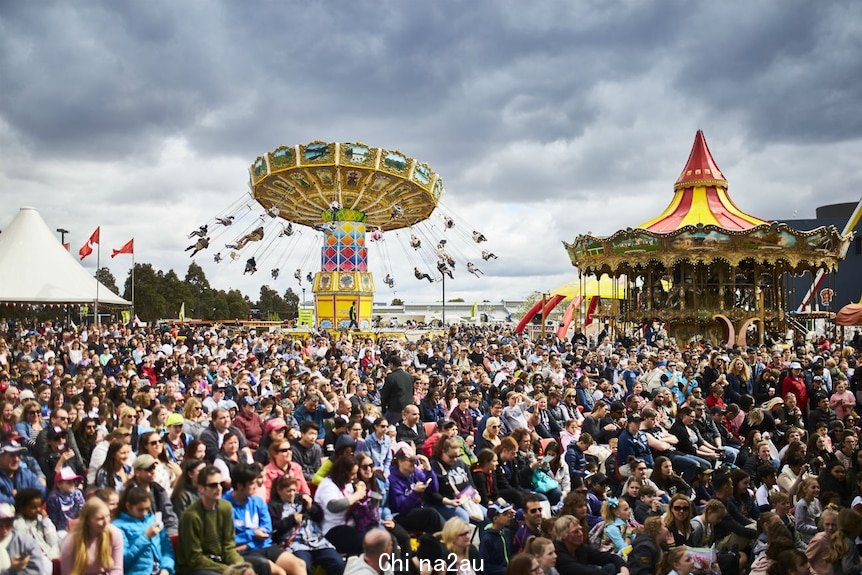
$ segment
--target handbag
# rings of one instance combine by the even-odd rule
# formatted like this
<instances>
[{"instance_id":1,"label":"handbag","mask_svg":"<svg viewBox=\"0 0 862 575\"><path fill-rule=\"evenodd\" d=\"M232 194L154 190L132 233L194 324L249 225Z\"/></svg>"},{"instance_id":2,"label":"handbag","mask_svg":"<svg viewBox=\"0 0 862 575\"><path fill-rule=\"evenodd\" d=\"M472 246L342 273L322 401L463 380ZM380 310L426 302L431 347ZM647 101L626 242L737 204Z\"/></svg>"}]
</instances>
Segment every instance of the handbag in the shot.
<instances>
[{"instance_id":1,"label":"handbag","mask_svg":"<svg viewBox=\"0 0 862 575\"><path fill-rule=\"evenodd\" d=\"M544 494L560 488L560 486L556 479L555 479L545 472L539 469L535 469L532 473L532 483L536 492Z\"/></svg>"}]
</instances>

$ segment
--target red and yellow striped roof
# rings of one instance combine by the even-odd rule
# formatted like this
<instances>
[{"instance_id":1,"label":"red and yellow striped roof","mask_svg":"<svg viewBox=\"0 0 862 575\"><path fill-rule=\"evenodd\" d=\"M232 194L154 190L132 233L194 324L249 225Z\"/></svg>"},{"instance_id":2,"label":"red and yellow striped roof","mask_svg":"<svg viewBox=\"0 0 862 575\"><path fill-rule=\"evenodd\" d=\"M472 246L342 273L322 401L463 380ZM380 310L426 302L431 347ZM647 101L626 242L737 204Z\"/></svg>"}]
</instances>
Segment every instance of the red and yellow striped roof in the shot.
<instances>
[{"instance_id":1,"label":"red and yellow striped roof","mask_svg":"<svg viewBox=\"0 0 862 575\"><path fill-rule=\"evenodd\" d=\"M698 130L686 165L674 186L674 197L666 209L657 217L637 226L639 228L661 233L669 233L689 225L714 225L730 231L744 231L768 222L745 213L737 208L727 193L727 181L717 166L711 154L702 131Z\"/></svg>"}]
</instances>

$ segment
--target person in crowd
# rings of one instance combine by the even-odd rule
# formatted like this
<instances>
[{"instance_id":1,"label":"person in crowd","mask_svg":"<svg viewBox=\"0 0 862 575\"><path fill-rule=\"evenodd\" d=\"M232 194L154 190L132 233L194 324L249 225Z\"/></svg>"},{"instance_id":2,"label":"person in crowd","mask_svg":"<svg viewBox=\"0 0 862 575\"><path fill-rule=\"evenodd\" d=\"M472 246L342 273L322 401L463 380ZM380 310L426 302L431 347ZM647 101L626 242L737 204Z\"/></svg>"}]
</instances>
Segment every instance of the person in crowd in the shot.
<instances>
[{"instance_id":1,"label":"person in crowd","mask_svg":"<svg viewBox=\"0 0 862 575\"><path fill-rule=\"evenodd\" d=\"M22 467L22 459L27 453L27 449L15 440L5 440L0 445L0 503L14 503L15 492L22 489L31 488L37 489L44 497L45 491L45 484L40 481L38 475L26 467Z\"/></svg>"},{"instance_id":2,"label":"person in crowd","mask_svg":"<svg viewBox=\"0 0 862 575\"><path fill-rule=\"evenodd\" d=\"M502 575L506 570L510 558L514 555L513 550L512 534L509 527L515 515L514 506L502 499L491 504L488 508L488 515L489 521L480 533L479 556L486 573L494 575Z\"/></svg>"},{"instance_id":3,"label":"person in crowd","mask_svg":"<svg viewBox=\"0 0 862 575\"><path fill-rule=\"evenodd\" d=\"M32 538L37 544L44 555L50 560L58 559L60 553L58 532L55 526L43 509L43 496L37 489L27 488L18 491L15 495L15 507L17 514L13 525L15 532Z\"/></svg>"},{"instance_id":4,"label":"person in crowd","mask_svg":"<svg viewBox=\"0 0 862 575\"><path fill-rule=\"evenodd\" d=\"M273 530L271 518L266 504L262 498L253 494L261 469L255 465L241 464L232 469L231 490L224 498L232 506L236 541L236 551L248 561L257 566L261 563L268 563L269 571L274 575L283 575L287 573L302 575L306 572L305 562L288 552L282 547L273 544L271 536Z\"/></svg>"},{"instance_id":5,"label":"person in crowd","mask_svg":"<svg viewBox=\"0 0 862 575\"><path fill-rule=\"evenodd\" d=\"M362 553L349 557L343 575L393 575L392 564L385 559L392 556L393 545L391 535L384 529L373 529L366 533L362 541Z\"/></svg>"},{"instance_id":6,"label":"person in crowd","mask_svg":"<svg viewBox=\"0 0 862 575\"><path fill-rule=\"evenodd\" d=\"M138 450L138 454L148 454L154 458L157 462L156 467L155 481L167 491L170 492L182 471L179 465L170 460L166 451L164 439L155 431L148 431L140 434L140 444Z\"/></svg>"},{"instance_id":7,"label":"person in crowd","mask_svg":"<svg viewBox=\"0 0 862 575\"><path fill-rule=\"evenodd\" d=\"M125 490L121 499L119 515L113 524L123 535L123 567L126 575L173 575L175 571L175 560L173 548L163 524L158 516L152 513L152 504L149 493L140 487L133 486Z\"/></svg>"},{"instance_id":8,"label":"person in crowd","mask_svg":"<svg viewBox=\"0 0 862 575\"><path fill-rule=\"evenodd\" d=\"M63 467L56 475L54 482L54 487L49 493L46 500L46 507L47 513L57 530L61 539L65 537L70 521L77 518L84 504L84 494L77 486L79 482L83 480L82 476L78 475L69 467Z\"/></svg>"},{"instance_id":9,"label":"person in crowd","mask_svg":"<svg viewBox=\"0 0 862 575\"><path fill-rule=\"evenodd\" d=\"M178 530L178 519L170 500L170 493L159 484L155 482L155 474L158 461L148 454L143 454L136 457L133 464L133 475L126 483L124 489L133 486L137 486L143 489L150 495L153 512L161 515L164 526L169 536L176 535Z\"/></svg>"},{"instance_id":10,"label":"person in crowd","mask_svg":"<svg viewBox=\"0 0 862 575\"><path fill-rule=\"evenodd\" d=\"M14 529L16 511L12 505L7 503L0 503L0 559L3 563L3 572L11 574L42 575L51 572L51 562L42 550L36 540L24 533Z\"/></svg>"},{"instance_id":11,"label":"person in crowd","mask_svg":"<svg viewBox=\"0 0 862 575\"><path fill-rule=\"evenodd\" d=\"M299 464L302 469L304 477L307 483L311 483L315 474L320 466L323 455L321 447L317 442L320 427L314 422L309 420L302 423L300 427L300 437L292 443L293 457L293 461Z\"/></svg>"},{"instance_id":12,"label":"person in crowd","mask_svg":"<svg viewBox=\"0 0 862 575\"><path fill-rule=\"evenodd\" d=\"M123 575L123 537L118 528L111 524L110 509L100 498L91 497L84 505L73 529L63 541L61 547L61 572L71 574L94 575Z\"/></svg>"},{"instance_id":13,"label":"person in crowd","mask_svg":"<svg viewBox=\"0 0 862 575\"><path fill-rule=\"evenodd\" d=\"M431 470L438 479L438 489L428 493L431 508L436 509L445 520L457 515L466 521L470 521L471 517L481 521L485 515L484 508L480 506L481 496L475 488L468 466L457 457L460 453L460 444L454 439L447 437L441 437L436 446L431 461Z\"/></svg>"},{"instance_id":14,"label":"person in crowd","mask_svg":"<svg viewBox=\"0 0 862 575\"><path fill-rule=\"evenodd\" d=\"M565 515L560 517L554 522L552 530L557 556L557 569L561 575L628 575L629 572L622 557L614 553L600 551L591 544L586 542L586 536L581 523L572 516Z\"/></svg>"},{"instance_id":15,"label":"person in crowd","mask_svg":"<svg viewBox=\"0 0 862 575\"><path fill-rule=\"evenodd\" d=\"M634 538L631 551L626 558L626 565L631 575L650 575L654 573L656 566L661 563L663 547L667 546L671 539L669 531L663 522L661 517L655 516L647 519L640 532Z\"/></svg>"},{"instance_id":16,"label":"person in crowd","mask_svg":"<svg viewBox=\"0 0 862 575\"><path fill-rule=\"evenodd\" d=\"M302 468L299 464L293 462L293 450L290 442L285 438L271 441L269 445L269 461L263 469L264 485L266 492L264 499L268 503L274 481L279 477L286 475L292 476L297 479L297 487L301 495L310 495L311 491L305 479Z\"/></svg>"},{"instance_id":17,"label":"person in crowd","mask_svg":"<svg viewBox=\"0 0 862 575\"><path fill-rule=\"evenodd\" d=\"M321 565L328 574L338 575L344 572L345 563L341 556L324 536L319 522L314 518L322 512L312 501L310 495L298 493L298 479L292 476L282 475L274 481L268 508L273 527L272 538L274 543L283 547L305 562L307 571L311 572L314 565Z\"/></svg>"},{"instance_id":18,"label":"person in crowd","mask_svg":"<svg viewBox=\"0 0 862 575\"><path fill-rule=\"evenodd\" d=\"M346 454L335 461L328 476L321 482L314 495L314 501L323 511L322 529L326 537L336 548L339 552L351 555L359 554L361 549L360 535L355 528L355 521L347 512L349 508L366 497L367 491L365 483L357 481L358 465L354 456Z\"/></svg>"},{"instance_id":19,"label":"person in crowd","mask_svg":"<svg viewBox=\"0 0 862 575\"><path fill-rule=\"evenodd\" d=\"M178 517L182 517L183 512L193 503L200 498L200 494L197 488L197 477L200 472L206 465L205 461L198 459L186 459L182 465L182 472L171 493L171 502L175 512Z\"/></svg>"},{"instance_id":20,"label":"person in crowd","mask_svg":"<svg viewBox=\"0 0 862 575\"><path fill-rule=\"evenodd\" d=\"M206 454L205 458L208 463L214 463L214 462L220 451L228 433L232 434L239 442L239 451L249 453L243 455L249 459L253 456L248 449L247 443L241 432L235 427L231 425L231 418L227 409L221 408L216 408L212 413L212 418L209 426L201 432L199 439L203 442L206 447Z\"/></svg>"}]
</instances>

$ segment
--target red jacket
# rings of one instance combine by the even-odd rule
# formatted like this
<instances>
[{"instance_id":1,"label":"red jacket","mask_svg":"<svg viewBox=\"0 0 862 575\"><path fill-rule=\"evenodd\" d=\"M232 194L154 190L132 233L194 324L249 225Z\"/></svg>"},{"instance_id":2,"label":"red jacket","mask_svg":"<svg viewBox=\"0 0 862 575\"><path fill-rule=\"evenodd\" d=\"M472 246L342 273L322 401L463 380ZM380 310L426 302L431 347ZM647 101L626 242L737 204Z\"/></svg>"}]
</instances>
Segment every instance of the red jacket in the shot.
<instances>
[{"instance_id":1,"label":"red jacket","mask_svg":"<svg viewBox=\"0 0 862 575\"><path fill-rule=\"evenodd\" d=\"M792 392L796 397L798 406L800 406L803 410L806 409L809 403L807 393L807 389L804 380L800 377L795 379L791 374L782 379L781 392L783 398L788 392Z\"/></svg>"},{"instance_id":2,"label":"red jacket","mask_svg":"<svg viewBox=\"0 0 862 575\"><path fill-rule=\"evenodd\" d=\"M243 433L252 451L256 450L259 446L263 433L263 426L261 418L257 413L253 413L250 417L245 415L244 411L240 411L236 416L232 424Z\"/></svg>"}]
</instances>

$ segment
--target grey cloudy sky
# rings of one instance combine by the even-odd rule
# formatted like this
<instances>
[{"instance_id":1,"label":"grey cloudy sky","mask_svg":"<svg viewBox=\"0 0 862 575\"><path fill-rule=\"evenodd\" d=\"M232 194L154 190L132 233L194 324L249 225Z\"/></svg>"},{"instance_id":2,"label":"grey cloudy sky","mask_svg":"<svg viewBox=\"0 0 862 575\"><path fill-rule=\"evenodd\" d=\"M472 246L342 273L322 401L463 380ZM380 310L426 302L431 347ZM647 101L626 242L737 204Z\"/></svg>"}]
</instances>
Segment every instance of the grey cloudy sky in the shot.
<instances>
[{"instance_id":1,"label":"grey cloudy sky","mask_svg":"<svg viewBox=\"0 0 862 575\"><path fill-rule=\"evenodd\" d=\"M758 2L451 1L237 2L156 0L149 2L0 2L0 227L7 225L21 205L36 205L50 226L71 229L74 250L101 224L104 253L135 236L138 260L185 273L188 263L186 234L245 193L248 167L255 157L276 147L313 141L357 141L402 151L431 165L446 183L445 207L466 224L483 230L499 260L481 264L487 277L477 280L462 270L447 286L447 296L474 299L516 298L564 283L575 275L560 242L583 232L606 233L638 224L660 212L672 197L672 185L684 165L696 130L703 129L738 206L765 219L812 217L817 205L858 200L856 182L862 179L862 2L781 0ZM439 298L439 288L411 278L414 264L391 236L385 240L397 283L395 294L378 284L378 301L399 297L421 302ZM217 288L238 287L256 299L261 284L272 284L267 270L244 277L240 265L215 265L210 254L197 258ZM104 258L121 282L130 262ZM287 271L300 266L302 252L279 260ZM381 274L386 257L371 250L372 269ZM275 285L281 292L293 282L286 272Z\"/></svg>"}]
</instances>

